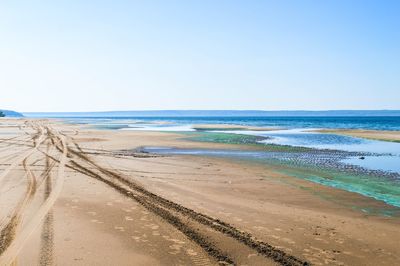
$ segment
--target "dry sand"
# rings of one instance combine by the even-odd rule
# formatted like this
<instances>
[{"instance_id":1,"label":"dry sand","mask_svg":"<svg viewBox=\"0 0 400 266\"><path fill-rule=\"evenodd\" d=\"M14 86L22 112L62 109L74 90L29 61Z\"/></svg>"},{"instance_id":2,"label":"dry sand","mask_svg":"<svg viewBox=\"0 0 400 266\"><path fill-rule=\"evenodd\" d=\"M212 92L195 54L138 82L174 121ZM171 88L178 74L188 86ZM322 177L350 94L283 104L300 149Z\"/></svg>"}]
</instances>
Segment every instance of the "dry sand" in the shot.
<instances>
[{"instance_id":1,"label":"dry sand","mask_svg":"<svg viewBox=\"0 0 400 266\"><path fill-rule=\"evenodd\" d=\"M395 142L400 142L400 131L396 131L366 130L361 130L339 129L323 129L321 130L316 130L316 132L325 133L330 133L342 135L346 135L356 137L369 139L386 141Z\"/></svg>"},{"instance_id":2,"label":"dry sand","mask_svg":"<svg viewBox=\"0 0 400 266\"><path fill-rule=\"evenodd\" d=\"M359 205L385 209L390 207L383 203L355 194L323 186L280 174L274 167L212 158L188 156L153 156L136 152L120 152L142 146L204 147L231 148L231 145L198 143L182 140L180 135L173 133L91 130L47 120L10 120L0 119L0 266L15 263L22 265L201 265L231 264L244 265L298 265L309 263L316 265L400 265L400 218L368 215L350 207Z\"/></svg>"}]
</instances>

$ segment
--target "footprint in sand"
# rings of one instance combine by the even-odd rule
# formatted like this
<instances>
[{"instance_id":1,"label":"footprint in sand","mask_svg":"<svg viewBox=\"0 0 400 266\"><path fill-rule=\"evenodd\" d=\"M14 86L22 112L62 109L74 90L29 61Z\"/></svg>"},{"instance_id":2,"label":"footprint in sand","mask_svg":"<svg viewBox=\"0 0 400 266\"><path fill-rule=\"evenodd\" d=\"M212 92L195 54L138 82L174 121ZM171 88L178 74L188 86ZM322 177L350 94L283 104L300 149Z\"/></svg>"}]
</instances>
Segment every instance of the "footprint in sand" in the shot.
<instances>
[{"instance_id":1,"label":"footprint in sand","mask_svg":"<svg viewBox=\"0 0 400 266\"><path fill-rule=\"evenodd\" d=\"M251 253L253 254L250 254L246 257L250 258L258 255L255 253Z\"/></svg>"},{"instance_id":2,"label":"footprint in sand","mask_svg":"<svg viewBox=\"0 0 400 266\"><path fill-rule=\"evenodd\" d=\"M306 254L310 257L309 258L305 257L312 263L318 265L327 264L332 265L334 264L339 265L343 265L343 262L340 261L335 258L335 254L339 254L341 252L336 252L328 250L321 249L316 247L310 246L311 251L313 254Z\"/></svg>"},{"instance_id":3,"label":"footprint in sand","mask_svg":"<svg viewBox=\"0 0 400 266\"><path fill-rule=\"evenodd\" d=\"M160 227L158 225L152 224L150 228L154 230L156 230Z\"/></svg>"},{"instance_id":4,"label":"footprint in sand","mask_svg":"<svg viewBox=\"0 0 400 266\"><path fill-rule=\"evenodd\" d=\"M142 221L150 221L147 216L143 216L139 219Z\"/></svg>"},{"instance_id":5,"label":"footprint in sand","mask_svg":"<svg viewBox=\"0 0 400 266\"><path fill-rule=\"evenodd\" d=\"M337 233L333 231L329 233L329 237L331 237L331 238L335 236L336 234Z\"/></svg>"},{"instance_id":6,"label":"footprint in sand","mask_svg":"<svg viewBox=\"0 0 400 266\"><path fill-rule=\"evenodd\" d=\"M291 240L293 239L286 238L282 238L281 240L288 243L292 245L295 244L295 241Z\"/></svg>"},{"instance_id":7,"label":"footprint in sand","mask_svg":"<svg viewBox=\"0 0 400 266\"><path fill-rule=\"evenodd\" d=\"M185 242L178 239L171 238L171 237L167 235L166 235L161 236L168 241L175 242L173 243L180 244L185 244Z\"/></svg>"},{"instance_id":8,"label":"footprint in sand","mask_svg":"<svg viewBox=\"0 0 400 266\"><path fill-rule=\"evenodd\" d=\"M182 246L177 244L172 244L174 245L170 245L169 248L173 250L173 251L167 253L175 255L180 253L181 251Z\"/></svg>"},{"instance_id":9,"label":"footprint in sand","mask_svg":"<svg viewBox=\"0 0 400 266\"><path fill-rule=\"evenodd\" d=\"M314 237L314 240L324 242L322 243L328 244L329 242L321 238L316 237L315 239Z\"/></svg>"},{"instance_id":10,"label":"footprint in sand","mask_svg":"<svg viewBox=\"0 0 400 266\"><path fill-rule=\"evenodd\" d=\"M188 255L193 256L197 256L198 254L198 253L191 249L187 249L186 251Z\"/></svg>"},{"instance_id":11,"label":"footprint in sand","mask_svg":"<svg viewBox=\"0 0 400 266\"><path fill-rule=\"evenodd\" d=\"M288 253L292 253L293 251L293 249L284 247L282 249Z\"/></svg>"},{"instance_id":12,"label":"footprint in sand","mask_svg":"<svg viewBox=\"0 0 400 266\"><path fill-rule=\"evenodd\" d=\"M276 239L280 239L280 237L276 235L269 235L273 238Z\"/></svg>"},{"instance_id":13,"label":"footprint in sand","mask_svg":"<svg viewBox=\"0 0 400 266\"><path fill-rule=\"evenodd\" d=\"M177 239L171 239L169 240L178 244L185 244L185 242Z\"/></svg>"},{"instance_id":14,"label":"footprint in sand","mask_svg":"<svg viewBox=\"0 0 400 266\"><path fill-rule=\"evenodd\" d=\"M129 221L133 221L133 218L129 216L125 216L125 220Z\"/></svg>"},{"instance_id":15,"label":"footprint in sand","mask_svg":"<svg viewBox=\"0 0 400 266\"><path fill-rule=\"evenodd\" d=\"M140 241L143 242L147 242L150 240L147 240L147 235L145 234L143 234Z\"/></svg>"},{"instance_id":16,"label":"footprint in sand","mask_svg":"<svg viewBox=\"0 0 400 266\"><path fill-rule=\"evenodd\" d=\"M253 226L253 230L254 229L258 231L263 231L270 232L271 230L265 227L261 226Z\"/></svg>"},{"instance_id":17,"label":"footprint in sand","mask_svg":"<svg viewBox=\"0 0 400 266\"><path fill-rule=\"evenodd\" d=\"M344 239L341 239L339 238L335 240L336 243L343 244L344 243Z\"/></svg>"},{"instance_id":18,"label":"footprint in sand","mask_svg":"<svg viewBox=\"0 0 400 266\"><path fill-rule=\"evenodd\" d=\"M130 237L136 241L136 242L140 242L141 238L138 236L132 236Z\"/></svg>"},{"instance_id":19,"label":"footprint in sand","mask_svg":"<svg viewBox=\"0 0 400 266\"><path fill-rule=\"evenodd\" d=\"M119 230L117 231L124 232L125 231L124 227L119 226L115 226L114 229Z\"/></svg>"},{"instance_id":20,"label":"footprint in sand","mask_svg":"<svg viewBox=\"0 0 400 266\"><path fill-rule=\"evenodd\" d=\"M314 265L322 265L324 264L319 261L319 260L312 257L307 257L309 258L305 257Z\"/></svg>"}]
</instances>

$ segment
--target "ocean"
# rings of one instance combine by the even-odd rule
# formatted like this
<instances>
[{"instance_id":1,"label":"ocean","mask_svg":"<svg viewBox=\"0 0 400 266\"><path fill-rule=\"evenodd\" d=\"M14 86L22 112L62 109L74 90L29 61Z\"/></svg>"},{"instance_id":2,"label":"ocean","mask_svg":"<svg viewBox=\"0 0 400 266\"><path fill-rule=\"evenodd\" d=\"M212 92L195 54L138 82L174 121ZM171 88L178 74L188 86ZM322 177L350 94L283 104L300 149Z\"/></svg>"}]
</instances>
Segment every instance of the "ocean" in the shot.
<instances>
[{"instance_id":1,"label":"ocean","mask_svg":"<svg viewBox=\"0 0 400 266\"><path fill-rule=\"evenodd\" d=\"M220 117L216 116L200 117L167 117L163 116L145 117L128 117L124 116L114 117L71 117L60 116L58 117L73 121L88 123L99 123L112 121L119 122L127 127L138 122L162 121L172 123L177 125L198 124L235 124L251 126L279 127L288 128L332 128L355 129L386 130L400 130L400 116L330 116L322 117L298 116L262 117L258 116L250 117L246 117L240 116L236 117L228 116ZM41 117L47 117L44 113Z\"/></svg>"}]
</instances>

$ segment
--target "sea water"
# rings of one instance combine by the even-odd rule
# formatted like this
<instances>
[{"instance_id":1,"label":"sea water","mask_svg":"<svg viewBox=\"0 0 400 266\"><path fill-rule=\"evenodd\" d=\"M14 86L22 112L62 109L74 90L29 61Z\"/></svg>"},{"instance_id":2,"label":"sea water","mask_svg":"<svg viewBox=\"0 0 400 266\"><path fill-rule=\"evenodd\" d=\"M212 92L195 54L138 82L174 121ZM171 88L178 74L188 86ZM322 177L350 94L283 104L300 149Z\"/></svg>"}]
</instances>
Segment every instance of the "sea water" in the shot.
<instances>
[{"instance_id":1,"label":"sea water","mask_svg":"<svg viewBox=\"0 0 400 266\"><path fill-rule=\"evenodd\" d=\"M154 125L154 121L160 122L172 125L214 124L234 124L252 126L272 127L295 128L331 128L383 130L400 130L400 116L395 116L367 117L363 116L353 117L335 117L331 116L323 117L240 117L216 117L211 117L94 117L90 118L74 117L63 117L67 120L76 123L85 123L89 124L104 123L124 123L125 127L142 125ZM159 126L164 127L161 123Z\"/></svg>"}]
</instances>

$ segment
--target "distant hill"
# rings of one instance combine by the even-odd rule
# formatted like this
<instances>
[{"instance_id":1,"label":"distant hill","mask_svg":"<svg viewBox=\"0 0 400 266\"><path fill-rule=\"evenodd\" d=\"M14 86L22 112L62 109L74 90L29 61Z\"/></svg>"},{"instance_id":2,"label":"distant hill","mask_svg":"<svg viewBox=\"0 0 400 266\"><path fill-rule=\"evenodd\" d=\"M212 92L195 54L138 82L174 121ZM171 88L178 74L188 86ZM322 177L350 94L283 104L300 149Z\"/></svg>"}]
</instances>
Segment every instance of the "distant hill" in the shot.
<instances>
[{"instance_id":1,"label":"distant hill","mask_svg":"<svg viewBox=\"0 0 400 266\"><path fill-rule=\"evenodd\" d=\"M0 109L0 113L1 112L7 117L22 117L24 116L20 113L14 111L8 110L4 110Z\"/></svg>"},{"instance_id":2,"label":"distant hill","mask_svg":"<svg viewBox=\"0 0 400 266\"><path fill-rule=\"evenodd\" d=\"M400 116L400 110L338 110L316 111L298 110L300 111L273 111L251 110L155 110L153 111L120 111L98 112L36 112L24 113L25 116L30 117L252 117L256 116L258 117L279 116L288 117L295 116L299 117L310 116Z\"/></svg>"}]
</instances>

